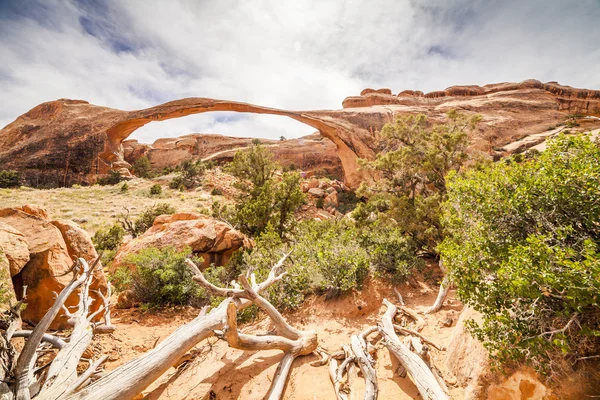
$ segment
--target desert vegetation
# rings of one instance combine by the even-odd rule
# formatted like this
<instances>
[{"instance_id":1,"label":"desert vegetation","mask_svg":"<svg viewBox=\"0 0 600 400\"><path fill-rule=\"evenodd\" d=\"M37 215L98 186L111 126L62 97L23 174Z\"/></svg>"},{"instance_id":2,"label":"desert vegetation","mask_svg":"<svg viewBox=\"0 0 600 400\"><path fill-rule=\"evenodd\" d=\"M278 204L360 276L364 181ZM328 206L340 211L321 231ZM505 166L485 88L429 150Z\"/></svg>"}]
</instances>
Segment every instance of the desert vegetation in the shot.
<instances>
[{"instance_id":1,"label":"desert vegetation","mask_svg":"<svg viewBox=\"0 0 600 400\"><path fill-rule=\"evenodd\" d=\"M597 355L600 350L600 278L598 247L600 238L598 228L600 190L597 183L600 176L600 147L587 136L560 136L549 144L546 151L531 159L509 158L504 161L471 170L461 175L453 174L448 185L448 199L444 206L443 220L447 235L439 248L457 288L461 299L483 314L483 324L471 324L473 334L481 339L500 365L510 362L525 362L546 373L551 373L563 359L572 360Z\"/></svg>"}]
</instances>

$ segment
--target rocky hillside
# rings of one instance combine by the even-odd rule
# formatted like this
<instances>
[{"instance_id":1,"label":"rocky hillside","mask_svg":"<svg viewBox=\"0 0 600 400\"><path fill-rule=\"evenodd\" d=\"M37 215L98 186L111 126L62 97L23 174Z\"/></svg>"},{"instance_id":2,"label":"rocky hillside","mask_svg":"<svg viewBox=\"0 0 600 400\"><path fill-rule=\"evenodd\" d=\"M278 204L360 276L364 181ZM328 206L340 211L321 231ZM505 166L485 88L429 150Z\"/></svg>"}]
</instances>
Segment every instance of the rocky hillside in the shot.
<instances>
[{"instance_id":1,"label":"rocky hillside","mask_svg":"<svg viewBox=\"0 0 600 400\"><path fill-rule=\"evenodd\" d=\"M600 91L574 88L553 82L543 83L532 79L519 83L501 83L482 86L454 86L445 90L424 94L417 91L404 90L395 96L390 89L375 90L365 89L360 96L346 97L341 110L293 111L269 108L245 103L201 98L187 98L136 111L124 111L90 104L86 101L62 99L41 104L19 117L0 131L0 165L7 169L16 169L22 171L29 184L58 186L92 182L112 168L121 168L125 159L123 143L131 133L147 123L211 111L233 111L287 116L313 127L334 143L343 168L345 183L354 188L364 179L357 163L357 157L372 159L378 150L374 138L377 132L397 114L425 113L433 120L441 120L449 109L482 114L483 118L478 137L472 144L473 148L488 153L527 136L544 132L567 120L570 115L600 116Z\"/></svg>"},{"instance_id":2,"label":"rocky hillside","mask_svg":"<svg viewBox=\"0 0 600 400\"><path fill-rule=\"evenodd\" d=\"M147 156L154 168L174 167L186 159L199 158L206 161L212 160L220 164L231 161L235 153L250 146L253 140L252 138L244 138L232 137L215 134L201 134L197 133L174 138L157 139L153 144L143 144L134 139L122 141L124 161L132 164L141 156ZM273 155L275 160L284 167L291 167L299 169L312 175L316 174L329 176L338 179L343 179L343 172L340 160L336 153L336 146L329 140L316 133L299 139L283 140L271 140L261 139L261 143L269 148Z\"/></svg>"}]
</instances>

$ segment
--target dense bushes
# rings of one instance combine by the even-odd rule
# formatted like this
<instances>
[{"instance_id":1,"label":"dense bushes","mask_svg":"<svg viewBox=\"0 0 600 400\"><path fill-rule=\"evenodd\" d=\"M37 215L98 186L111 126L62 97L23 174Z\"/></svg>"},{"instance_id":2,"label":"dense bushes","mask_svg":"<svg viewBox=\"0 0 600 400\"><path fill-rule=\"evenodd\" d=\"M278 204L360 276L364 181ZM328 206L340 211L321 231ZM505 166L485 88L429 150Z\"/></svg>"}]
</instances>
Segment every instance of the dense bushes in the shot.
<instances>
[{"instance_id":1,"label":"dense bushes","mask_svg":"<svg viewBox=\"0 0 600 400\"><path fill-rule=\"evenodd\" d=\"M20 186L21 178L19 171L7 170L0 170L0 188L9 188L16 187Z\"/></svg>"},{"instance_id":2,"label":"dense bushes","mask_svg":"<svg viewBox=\"0 0 600 400\"><path fill-rule=\"evenodd\" d=\"M119 183L123 180L123 178L119 172L113 170L109 170L107 176L105 177L99 178L97 181L98 184L103 186L110 185L115 185Z\"/></svg>"},{"instance_id":3,"label":"dense bushes","mask_svg":"<svg viewBox=\"0 0 600 400\"><path fill-rule=\"evenodd\" d=\"M153 196L157 196L161 194L162 192L162 186L159 184L154 184L150 189L150 195Z\"/></svg>"},{"instance_id":4,"label":"dense bushes","mask_svg":"<svg viewBox=\"0 0 600 400\"><path fill-rule=\"evenodd\" d=\"M459 297L483 314L483 324L473 326L473 330L499 362L515 360L528 362L538 369L553 368L547 359L557 352L572 358L597 354L600 350L600 184L600 148L587 137L575 136L562 136L548 144L547 150L536 158L520 162L510 161L472 170L462 176L452 178L448 188L448 200L444 207L444 221L449 235L439 248L457 286Z\"/></svg>"},{"instance_id":5,"label":"dense bushes","mask_svg":"<svg viewBox=\"0 0 600 400\"><path fill-rule=\"evenodd\" d=\"M327 221L306 221L300 224L290 242L284 243L275 230L270 226L257 239L255 248L250 252L241 255L239 260L231 266L233 270L228 279L234 278L237 273L251 267L262 278L266 277L272 265L287 251L292 250L287 266L288 274L282 282L269 290L269 300L278 307L292 309L299 306L308 293L324 293L329 297L336 296L354 289L360 289L364 280L371 269L377 272L382 277L395 283L404 282L413 271L421 266L422 262L416 255L413 246L404 237L382 226L377 230L360 230L353 222L346 220L329 220Z\"/></svg>"},{"instance_id":6,"label":"dense bushes","mask_svg":"<svg viewBox=\"0 0 600 400\"><path fill-rule=\"evenodd\" d=\"M128 255L124 260L124 266L112 277L111 281L118 291L130 288L136 300L151 306L178 305L199 305L205 303L207 299L205 290L193 281L191 272L185 263L185 259L192 252L188 247L182 251L176 251L172 246L163 249L151 248L144 249L137 253ZM192 259L196 262L201 262L201 259Z\"/></svg>"}]
</instances>

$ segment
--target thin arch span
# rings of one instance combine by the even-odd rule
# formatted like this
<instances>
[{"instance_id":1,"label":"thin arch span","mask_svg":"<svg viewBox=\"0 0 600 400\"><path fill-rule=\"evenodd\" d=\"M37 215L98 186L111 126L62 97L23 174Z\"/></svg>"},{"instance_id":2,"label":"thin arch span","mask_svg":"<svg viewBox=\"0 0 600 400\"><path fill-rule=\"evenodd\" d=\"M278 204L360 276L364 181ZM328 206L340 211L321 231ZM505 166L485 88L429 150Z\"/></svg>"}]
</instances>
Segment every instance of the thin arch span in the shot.
<instances>
[{"instance_id":1,"label":"thin arch span","mask_svg":"<svg viewBox=\"0 0 600 400\"><path fill-rule=\"evenodd\" d=\"M352 131L342 123L323 112L305 112L282 110L239 102L218 100L203 98L186 98L146 109L129 112L126 118L122 119L106 130L107 139L103 151L98 157L108 164L118 160L121 154L121 142L126 139L136 130L150 122L159 121L207 112L224 111L285 116L315 128L323 136L331 140L335 145L343 167L345 180L348 185L353 187L358 185L363 178L359 172L357 157L372 158L373 151L361 142L357 144Z\"/></svg>"}]
</instances>

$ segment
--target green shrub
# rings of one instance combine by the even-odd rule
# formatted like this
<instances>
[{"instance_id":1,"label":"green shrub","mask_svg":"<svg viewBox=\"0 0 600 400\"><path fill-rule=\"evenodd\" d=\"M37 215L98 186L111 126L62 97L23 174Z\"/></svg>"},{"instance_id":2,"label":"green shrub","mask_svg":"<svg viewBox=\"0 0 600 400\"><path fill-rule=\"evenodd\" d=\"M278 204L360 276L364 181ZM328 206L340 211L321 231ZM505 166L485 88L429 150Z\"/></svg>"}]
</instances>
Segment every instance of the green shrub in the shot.
<instances>
[{"instance_id":1,"label":"green shrub","mask_svg":"<svg viewBox=\"0 0 600 400\"><path fill-rule=\"evenodd\" d=\"M19 171L9 170L0 170L0 188L9 188L16 187L20 186L21 178Z\"/></svg>"},{"instance_id":2,"label":"green shrub","mask_svg":"<svg viewBox=\"0 0 600 400\"><path fill-rule=\"evenodd\" d=\"M159 184L154 184L150 189L150 194L151 196L160 195L162 192L162 186Z\"/></svg>"},{"instance_id":3,"label":"green shrub","mask_svg":"<svg viewBox=\"0 0 600 400\"><path fill-rule=\"evenodd\" d=\"M129 189L129 186L126 181L125 183L123 183L120 189L121 194L122 193L126 193Z\"/></svg>"},{"instance_id":4,"label":"green shrub","mask_svg":"<svg viewBox=\"0 0 600 400\"><path fill-rule=\"evenodd\" d=\"M324 199L322 198L317 198L315 204L316 207L320 209L323 209L324 205Z\"/></svg>"},{"instance_id":5,"label":"green shrub","mask_svg":"<svg viewBox=\"0 0 600 400\"><path fill-rule=\"evenodd\" d=\"M224 193L222 189L218 188L213 188L211 191L211 195L216 196L222 196Z\"/></svg>"},{"instance_id":6,"label":"green shrub","mask_svg":"<svg viewBox=\"0 0 600 400\"><path fill-rule=\"evenodd\" d=\"M134 237L141 235L153 225L155 219L160 215L170 215L175 213L176 209L171 205L167 203L159 203L144 210L139 217L132 221L129 216L129 211L125 214L121 214L119 217L119 221L123 228L129 232Z\"/></svg>"},{"instance_id":7,"label":"green shrub","mask_svg":"<svg viewBox=\"0 0 600 400\"><path fill-rule=\"evenodd\" d=\"M147 156L145 155L135 160L132 166L132 171L137 177L149 179L153 177L154 175L150 162Z\"/></svg>"},{"instance_id":8,"label":"green shrub","mask_svg":"<svg viewBox=\"0 0 600 400\"><path fill-rule=\"evenodd\" d=\"M483 314L483 323L472 323L472 330L500 364L513 360L528 363L538 370L553 370L552 359L574 359L600 353L600 210L600 148L587 137L562 135L548 143L547 150L534 158L516 162L494 164L452 178L448 188L448 200L444 206L444 222L448 236L440 246L441 253L455 283L461 299Z\"/></svg>"},{"instance_id":9,"label":"green shrub","mask_svg":"<svg viewBox=\"0 0 600 400\"><path fill-rule=\"evenodd\" d=\"M420 269L424 266L424 262L422 258L417 256L417 247L410 238L405 235L397 228L391 228L383 224L379 224L378 226L363 230L360 236L361 240L361 244L369 254L370 264L372 268L377 274L395 284L405 282L414 271Z\"/></svg>"},{"instance_id":10,"label":"green shrub","mask_svg":"<svg viewBox=\"0 0 600 400\"><path fill-rule=\"evenodd\" d=\"M185 190L185 186L183 182L183 177L181 176L175 176L169 183L169 188L176 190L184 191Z\"/></svg>"},{"instance_id":11,"label":"green shrub","mask_svg":"<svg viewBox=\"0 0 600 400\"><path fill-rule=\"evenodd\" d=\"M122 226L118 224L115 224L108 229L104 228L99 229L92 237L92 241L98 253L102 253L102 262L105 267L109 265L113 260L117 250L122 242L125 232Z\"/></svg>"},{"instance_id":12,"label":"green shrub","mask_svg":"<svg viewBox=\"0 0 600 400\"><path fill-rule=\"evenodd\" d=\"M115 185L119 183L124 179L119 172L113 170L109 170L107 175L106 177L98 178L97 183L104 186L109 185Z\"/></svg>"},{"instance_id":13,"label":"green shrub","mask_svg":"<svg viewBox=\"0 0 600 400\"><path fill-rule=\"evenodd\" d=\"M311 279L311 287L320 292L326 292L329 297L338 295L353 289L360 288L364 279L368 275L369 267L369 257L365 249L359 244L357 232L350 222L329 220L320 222L316 221L308 221L300 226L294 250L293 256L298 269L304 268Z\"/></svg>"},{"instance_id":14,"label":"green shrub","mask_svg":"<svg viewBox=\"0 0 600 400\"><path fill-rule=\"evenodd\" d=\"M118 274L113 276L113 283L122 290L127 287L132 290L134 297L141 302L154 307L169 305L200 305L207 302L206 291L193 281L191 272L184 261L192 251L188 248L178 252L173 246L161 249L153 248L146 248L137 253L128 255L124 260L125 265ZM123 272L130 266L131 272ZM202 259L194 259L195 262L200 263Z\"/></svg>"}]
</instances>

